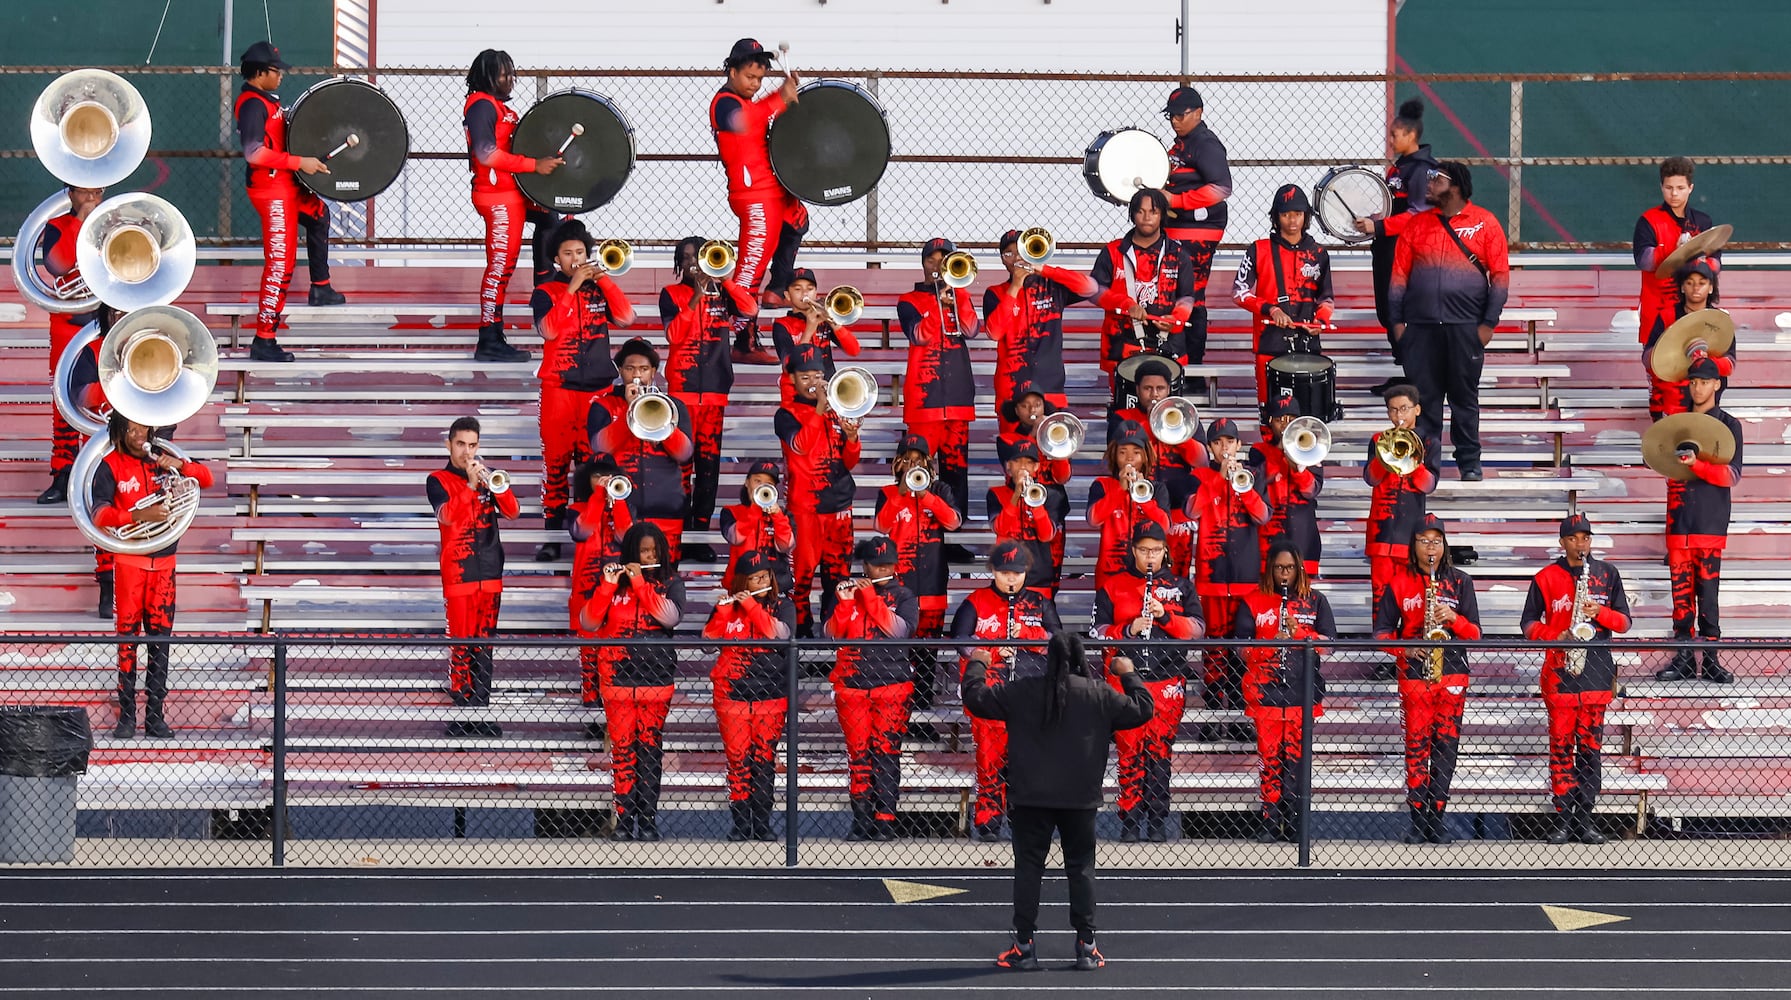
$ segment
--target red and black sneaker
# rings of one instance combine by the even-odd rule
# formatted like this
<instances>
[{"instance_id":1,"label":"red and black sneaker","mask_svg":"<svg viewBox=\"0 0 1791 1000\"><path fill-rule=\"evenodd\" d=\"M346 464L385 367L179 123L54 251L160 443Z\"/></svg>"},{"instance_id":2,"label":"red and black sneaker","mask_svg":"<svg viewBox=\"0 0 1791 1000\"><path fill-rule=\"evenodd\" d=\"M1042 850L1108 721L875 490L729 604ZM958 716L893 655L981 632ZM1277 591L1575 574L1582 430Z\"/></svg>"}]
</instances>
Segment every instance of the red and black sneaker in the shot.
<instances>
[{"instance_id":1,"label":"red and black sneaker","mask_svg":"<svg viewBox=\"0 0 1791 1000\"><path fill-rule=\"evenodd\" d=\"M1078 939L1077 944L1076 958L1074 968L1079 971L1091 971L1103 968L1107 961L1092 941L1085 942Z\"/></svg>"},{"instance_id":2,"label":"red and black sneaker","mask_svg":"<svg viewBox=\"0 0 1791 1000\"><path fill-rule=\"evenodd\" d=\"M1031 940L1021 941L1016 934L1011 937L1009 948L997 957L995 964L999 967L1015 970L1038 970L1040 966L1035 953L1034 942Z\"/></svg>"}]
</instances>

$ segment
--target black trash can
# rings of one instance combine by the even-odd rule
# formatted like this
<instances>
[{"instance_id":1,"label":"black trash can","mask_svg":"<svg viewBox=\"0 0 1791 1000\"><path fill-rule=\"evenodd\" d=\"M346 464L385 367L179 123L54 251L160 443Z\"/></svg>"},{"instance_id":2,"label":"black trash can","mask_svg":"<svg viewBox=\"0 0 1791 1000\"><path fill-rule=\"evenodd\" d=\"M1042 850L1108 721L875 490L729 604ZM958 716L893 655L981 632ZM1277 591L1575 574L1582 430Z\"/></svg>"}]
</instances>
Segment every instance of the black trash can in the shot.
<instances>
[{"instance_id":1,"label":"black trash can","mask_svg":"<svg viewBox=\"0 0 1791 1000\"><path fill-rule=\"evenodd\" d=\"M86 771L92 740L88 717L83 708L66 706L0 706L0 863L69 863L74 859L78 776Z\"/></svg>"}]
</instances>

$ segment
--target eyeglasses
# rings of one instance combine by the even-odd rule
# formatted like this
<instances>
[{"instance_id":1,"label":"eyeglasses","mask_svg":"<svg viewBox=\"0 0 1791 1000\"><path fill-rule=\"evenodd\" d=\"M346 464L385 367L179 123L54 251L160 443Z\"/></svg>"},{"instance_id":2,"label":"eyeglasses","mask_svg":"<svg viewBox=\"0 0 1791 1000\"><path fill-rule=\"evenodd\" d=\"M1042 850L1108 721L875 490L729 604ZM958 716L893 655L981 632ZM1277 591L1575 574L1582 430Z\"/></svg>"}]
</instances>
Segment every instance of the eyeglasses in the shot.
<instances>
[{"instance_id":1,"label":"eyeglasses","mask_svg":"<svg viewBox=\"0 0 1791 1000\"><path fill-rule=\"evenodd\" d=\"M1389 415L1395 417L1401 416L1414 411L1418 408L1413 404L1408 403L1397 407L1390 405L1386 408Z\"/></svg>"},{"instance_id":2,"label":"eyeglasses","mask_svg":"<svg viewBox=\"0 0 1791 1000\"><path fill-rule=\"evenodd\" d=\"M1298 566L1294 563L1289 562L1287 563L1277 563L1272 566L1272 569L1277 572L1293 572Z\"/></svg>"},{"instance_id":3,"label":"eyeglasses","mask_svg":"<svg viewBox=\"0 0 1791 1000\"><path fill-rule=\"evenodd\" d=\"M1167 551L1166 547L1154 547L1138 547L1134 549L1135 554L1139 556L1163 556Z\"/></svg>"}]
</instances>

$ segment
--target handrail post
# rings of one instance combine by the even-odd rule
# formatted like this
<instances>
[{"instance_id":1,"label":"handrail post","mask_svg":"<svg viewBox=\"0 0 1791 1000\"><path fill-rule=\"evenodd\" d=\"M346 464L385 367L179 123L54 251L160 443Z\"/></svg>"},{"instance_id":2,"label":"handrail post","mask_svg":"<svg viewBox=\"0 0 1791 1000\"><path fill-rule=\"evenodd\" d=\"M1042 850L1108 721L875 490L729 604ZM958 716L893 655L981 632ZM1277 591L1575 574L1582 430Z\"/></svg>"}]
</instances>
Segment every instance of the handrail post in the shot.
<instances>
[{"instance_id":1,"label":"handrail post","mask_svg":"<svg viewBox=\"0 0 1791 1000\"><path fill-rule=\"evenodd\" d=\"M275 868L285 866L287 819L286 757L287 751L287 647L283 636L276 636L273 654L272 810L271 823L272 864Z\"/></svg>"}]
</instances>

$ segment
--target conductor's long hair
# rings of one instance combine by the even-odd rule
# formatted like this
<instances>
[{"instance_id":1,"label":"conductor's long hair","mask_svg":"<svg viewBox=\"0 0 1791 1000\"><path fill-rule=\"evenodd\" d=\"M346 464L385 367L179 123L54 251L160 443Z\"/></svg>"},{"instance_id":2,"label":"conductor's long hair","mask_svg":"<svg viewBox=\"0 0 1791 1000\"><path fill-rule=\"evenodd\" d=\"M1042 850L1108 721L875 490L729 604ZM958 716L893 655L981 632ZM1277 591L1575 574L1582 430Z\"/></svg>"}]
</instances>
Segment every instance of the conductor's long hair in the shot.
<instances>
[{"instance_id":1,"label":"conductor's long hair","mask_svg":"<svg viewBox=\"0 0 1791 1000\"><path fill-rule=\"evenodd\" d=\"M514 63L511 57L505 50L486 49L478 53L470 67L466 77L467 93L485 93L497 95L497 78L506 70L514 71Z\"/></svg>"},{"instance_id":2,"label":"conductor's long hair","mask_svg":"<svg viewBox=\"0 0 1791 1000\"><path fill-rule=\"evenodd\" d=\"M654 542L656 555L652 561L658 563L657 568L641 570L646 579L656 582L663 582L672 578L673 570L665 534L658 526L648 521L640 521L634 523L624 534L620 543L621 563L642 562L641 555L642 540L650 539Z\"/></svg>"},{"instance_id":3,"label":"conductor's long hair","mask_svg":"<svg viewBox=\"0 0 1791 1000\"><path fill-rule=\"evenodd\" d=\"M1074 676L1091 677L1083 641L1079 634L1067 631L1053 635L1048 648L1046 670L1046 683L1042 722L1045 727L1051 727L1061 719L1069 697L1070 678Z\"/></svg>"}]
</instances>

